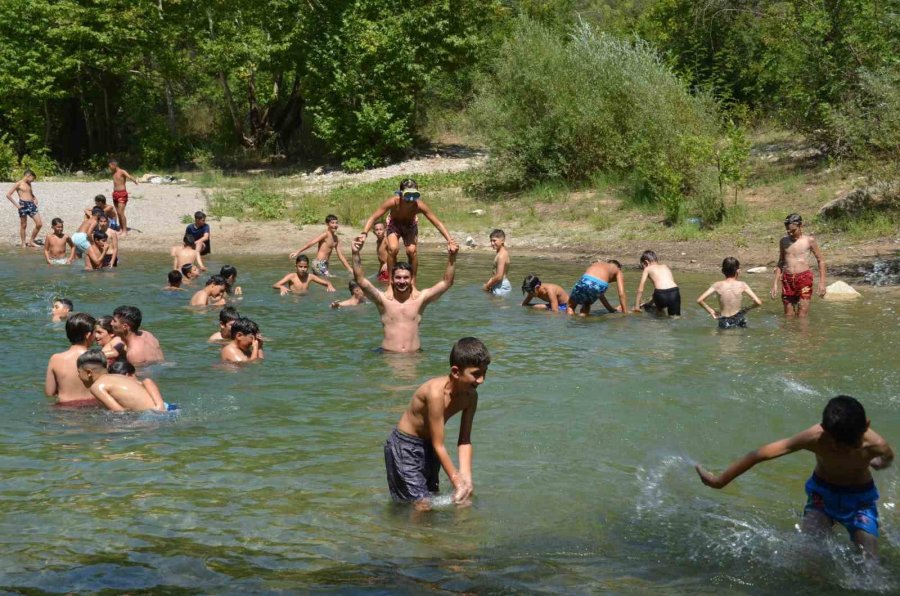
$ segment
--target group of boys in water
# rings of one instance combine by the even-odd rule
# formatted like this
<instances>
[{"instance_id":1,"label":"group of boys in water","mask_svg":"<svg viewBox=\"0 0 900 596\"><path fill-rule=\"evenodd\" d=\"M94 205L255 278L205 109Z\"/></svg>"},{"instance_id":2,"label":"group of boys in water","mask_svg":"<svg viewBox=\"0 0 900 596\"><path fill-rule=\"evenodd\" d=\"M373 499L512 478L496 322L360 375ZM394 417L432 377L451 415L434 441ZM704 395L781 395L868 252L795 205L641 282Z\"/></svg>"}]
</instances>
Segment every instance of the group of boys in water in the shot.
<instances>
[{"instance_id":1,"label":"group of boys in water","mask_svg":"<svg viewBox=\"0 0 900 596\"><path fill-rule=\"evenodd\" d=\"M331 303L336 308L372 301L380 313L383 330L382 350L392 352L414 352L420 350L419 325L425 308L449 290L454 281L458 244L422 198L414 180L406 179L395 194L376 209L352 243L350 264L341 253L337 217L326 217L326 231L290 254L297 268L271 286L281 293L305 293L312 282L333 293L329 263L332 251L353 275L350 300ZM443 468L453 487L453 503L468 504L473 491L471 431L478 401L478 388L485 380L491 357L483 341L470 337L458 340L451 349L448 374L425 381L417 390L383 447L389 491L394 501L412 503L420 510L429 509L439 488L439 472ZM878 498L870 470L890 466L894 453L886 441L871 428L862 405L850 396L838 396L827 402L821 422L789 438L765 445L743 456L718 476L696 465L702 483L720 489L758 463L804 449L816 455L815 472L806 484L807 499L802 530L819 535L837 522L845 526L854 542L868 555L877 556L878 514L875 502ZM45 387L47 396L56 396L60 405L101 404L111 410L170 410L153 380L134 378L134 368L164 359L157 338L141 328L142 316L136 307L122 306L99 321L84 313L68 314L65 325L71 348L49 358ZM569 292L532 274L523 279L523 305L585 317L598 299L609 312L629 312L621 263L612 261L592 263ZM786 316L807 317L815 280L806 261L811 253L819 264L819 296L825 294L825 263L814 237L804 233L800 215L788 215L771 293L773 298L780 292ZM757 307L761 301L747 284L739 280L740 263L730 256L721 263L724 280L716 282L696 300L724 329L747 326L741 297L746 293ZM641 277L632 310L678 317L681 313L681 294L670 269L650 250L640 256ZM222 361L237 363L263 359L263 339L256 324L228 305L220 311L220 331L209 340L229 342L221 350ZM181 246L172 248L173 267L166 290L177 290L205 270L201 255L209 254L209 228L199 211ZM447 263L440 281L421 291L416 285L419 213L431 221L447 241ZM239 295L234 267L227 266L191 297L192 306L224 306L228 295ZM501 297L512 292L507 276L510 262L503 230L494 230L489 237L496 254L492 273L481 289ZM374 231L380 268L376 279L389 284L382 290L365 276L360 255L370 231ZM462 418L457 442L458 468L445 447L445 423L459 412ZM54 318L64 318L73 305L61 299L54 303ZM620 304L613 308L604 294L615 283ZM650 301L641 303L647 280L655 287ZM317 244L317 254L312 264L302 252ZM405 248L409 262L397 262L401 243ZM717 294L720 308L716 311L705 300ZM101 257L109 256L98 242Z\"/></svg>"}]
</instances>

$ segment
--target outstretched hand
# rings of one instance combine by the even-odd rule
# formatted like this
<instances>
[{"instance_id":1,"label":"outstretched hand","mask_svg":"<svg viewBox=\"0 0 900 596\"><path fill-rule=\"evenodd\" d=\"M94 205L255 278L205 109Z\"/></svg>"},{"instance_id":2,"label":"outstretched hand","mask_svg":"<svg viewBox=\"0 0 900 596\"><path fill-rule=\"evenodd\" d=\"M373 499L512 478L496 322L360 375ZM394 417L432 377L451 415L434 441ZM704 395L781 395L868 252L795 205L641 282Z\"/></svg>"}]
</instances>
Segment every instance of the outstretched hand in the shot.
<instances>
[{"instance_id":1,"label":"outstretched hand","mask_svg":"<svg viewBox=\"0 0 900 596\"><path fill-rule=\"evenodd\" d=\"M351 249L352 253L359 253L364 245L367 236L361 234L354 239L351 243Z\"/></svg>"},{"instance_id":2,"label":"outstretched hand","mask_svg":"<svg viewBox=\"0 0 900 596\"><path fill-rule=\"evenodd\" d=\"M297 259L295 258L301 253L298 251L294 251L289 254L289 258L293 259Z\"/></svg>"},{"instance_id":3,"label":"outstretched hand","mask_svg":"<svg viewBox=\"0 0 900 596\"><path fill-rule=\"evenodd\" d=\"M716 489L722 489L725 485L718 476L706 470L698 464L695 468L702 482L707 486Z\"/></svg>"},{"instance_id":4,"label":"outstretched hand","mask_svg":"<svg viewBox=\"0 0 900 596\"><path fill-rule=\"evenodd\" d=\"M451 239L452 240L448 241L447 248L449 254L454 255L458 253L459 249L459 245L455 240Z\"/></svg>"}]
</instances>

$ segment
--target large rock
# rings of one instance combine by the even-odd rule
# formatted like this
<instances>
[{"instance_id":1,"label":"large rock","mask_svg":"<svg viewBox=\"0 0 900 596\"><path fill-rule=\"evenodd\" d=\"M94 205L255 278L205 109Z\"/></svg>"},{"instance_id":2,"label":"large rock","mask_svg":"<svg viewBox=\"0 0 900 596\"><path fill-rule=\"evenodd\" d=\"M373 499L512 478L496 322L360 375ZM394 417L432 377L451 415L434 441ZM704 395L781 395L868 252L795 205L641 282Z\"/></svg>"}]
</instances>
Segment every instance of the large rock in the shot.
<instances>
[{"instance_id":1,"label":"large rock","mask_svg":"<svg viewBox=\"0 0 900 596\"><path fill-rule=\"evenodd\" d=\"M897 184L882 183L868 187L855 189L848 192L827 203L820 208L817 215L824 219L831 219L849 216L855 216L870 210L882 210L900 207L900 189Z\"/></svg>"},{"instance_id":2,"label":"large rock","mask_svg":"<svg viewBox=\"0 0 900 596\"><path fill-rule=\"evenodd\" d=\"M837 301L840 300L853 300L860 297L862 295L848 284L842 281L837 281L827 286L824 299Z\"/></svg>"}]
</instances>

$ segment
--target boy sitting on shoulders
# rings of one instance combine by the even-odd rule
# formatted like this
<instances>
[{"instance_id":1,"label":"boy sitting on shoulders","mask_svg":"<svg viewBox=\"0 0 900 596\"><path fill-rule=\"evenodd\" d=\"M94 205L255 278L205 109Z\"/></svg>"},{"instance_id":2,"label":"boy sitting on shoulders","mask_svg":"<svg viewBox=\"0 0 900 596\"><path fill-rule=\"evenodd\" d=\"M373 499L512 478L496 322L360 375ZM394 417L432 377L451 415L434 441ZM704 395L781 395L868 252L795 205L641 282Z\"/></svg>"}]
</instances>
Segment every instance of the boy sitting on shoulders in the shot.
<instances>
[{"instance_id":1,"label":"boy sitting on shoulders","mask_svg":"<svg viewBox=\"0 0 900 596\"><path fill-rule=\"evenodd\" d=\"M740 272L740 263L736 258L728 257L722 261L722 272L726 279L715 283L709 288L697 299L697 303L707 311L713 319L718 319L718 328L723 329L748 326L745 315L750 309L762 304L761 300L757 297L747 284L737 279ZM720 306L720 312L717 312L705 303L705 299L714 293L718 295ZM754 305L745 309L741 309L742 296L745 292L753 301Z\"/></svg>"},{"instance_id":2,"label":"boy sitting on shoulders","mask_svg":"<svg viewBox=\"0 0 900 596\"><path fill-rule=\"evenodd\" d=\"M223 347L220 354L222 361L230 363L245 363L264 359L263 346L263 341L259 334L259 329L256 323L249 319L242 317L233 323L231 329L231 341Z\"/></svg>"},{"instance_id":3,"label":"boy sitting on shoulders","mask_svg":"<svg viewBox=\"0 0 900 596\"><path fill-rule=\"evenodd\" d=\"M408 407L385 443L384 451L389 491L394 501L413 503L418 510L428 510L431 506L431 497L439 491L439 473L442 466L453 486L453 502L462 505L467 505L473 490L471 433L478 400L477 388L484 382L491 359L488 350L480 340L468 336L457 341L451 350L449 375L434 378L426 382L416 390ZM456 468L444 444L445 423L458 412L462 412L458 441L459 470Z\"/></svg>"},{"instance_id":4,"label":"boy sitting on shoulders","mask_svg":"<svg viewBox=\"0 0 900 596\"><path fill-rule=\"evenodd\" d=\"M524 278L522 286L522 291L526 296L522 303L522 306L531 306L535 308L546 309L552 312L566 312L569 296L562 287L554 284L544 283L535 275L530 274ZM546 303L531 305L531 301L536 298Z\"/></svg>"},{"instance_id":5,"label":"boy sitting on shoulders","mask_svg":"<svg viewBox=\"0 0 900 596\"><path fill-rule=\"evenodd\" d=\"M640 266L643 271L638 287L635 301L634 312L639 312L643 309L653 309L656 314L662 314L664 310L669 317L681 317L681 304L680 291L668 266L660 263L654 251L646 250L640 257ZM645 284L649 277L654 286L654 290L651 301L642 305L641 300Z\"/></svg>"},{"instance_id":6,"label":"boy sitting on shoulders","mask_svg":"<svg viewBox=\"0 0 900 596\"><path fill-rule=\"evenodd\" d=\"M79 356L77 360L78 375L83 384L102 405L112 411L142 411L146 410L165 411L171 409L163 400L157 385L150 378L141 381L132 376L109 373L107 369L107 359L100 348L92 348Z\"/></svg>"}]
</instances>

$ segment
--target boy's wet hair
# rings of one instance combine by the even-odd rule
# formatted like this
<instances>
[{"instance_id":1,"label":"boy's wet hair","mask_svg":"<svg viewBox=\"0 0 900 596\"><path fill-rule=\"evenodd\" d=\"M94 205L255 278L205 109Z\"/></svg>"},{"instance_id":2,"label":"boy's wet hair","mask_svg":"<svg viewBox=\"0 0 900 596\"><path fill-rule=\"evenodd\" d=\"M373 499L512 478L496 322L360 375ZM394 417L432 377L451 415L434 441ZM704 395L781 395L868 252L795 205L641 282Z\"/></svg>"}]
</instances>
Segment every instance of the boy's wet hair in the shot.
<instances>
[{"instance_id":1,"label":"boy's wet hair","mask_svg":"<svg viewBox=\"0 0 900 596\"><path fill-rule=\"evenodd\" d=\"M499 238L505 240L505 234L503 230L501 229L495 229L490 233L489 238L491 239L495 238Z\"/></svg>"},{"instance_id":2,"label":"boy's wet hair","mask_svg":"<svg viewBox=\"0 0 900 596\"><path fill-rule=\"evenodd\" d=\"M99 194L94 197L94 201L95 203L99 203L106 204L106 199L105 195L101 194Z\"/></svg>"},{"instance_id":3,"label":"boy's wet hair","mask_svg":"<svg viewBox=\"0 0 900 596\"><path fill-rule=\"evenodd\" d=\"M392 268L391 273L391 277L398 270L403 270L408 271L412 274L412 265L408 262L396 262Z\"/></svg>"},{"instance_id":4,"label":"boy's wet hair","mask_svg":"<svg viewBox=\"0 0 900 596\"><path fill-rule=\"evenodd\" d=\"M838 442L844 445L853 446L857 445L868 427L867 417L864 408L860 402L851 396L840 395L831 399L824 409L821 424L824 430Z\"/></svg>"},{"instance_id":5,"label":"boy's wet hair","mask_svg":"<svg viewBox=\"0 0 900 596\"><path fill-rule=\"evenodd\" d=\"M350 280L348 284L348 288L351 293L355 290L355 289L360 288L359 284L352 280Z\"/></svg>"},{"instance_id":6,"label":"boy's wet hair","mask_svg":"<svg viewBox=\"0 0 900 596\"><path fill-rule=\"evenodd\" d=\"M104 214L105 212L103 208L98 206L96 206L91 209L91 213L92 217L95 216L99 216Z\"/></svg>"},{"instance_id":7,"label":"boy's wet hair","mask_svg":"<svg viewBox=\"0 0 900 596\"><path fill-rule=\"evenodd\" d=\"M123 305L116 308L113 312L113 316L118 318L129 325L132 331L138 331L142 322L142 314L139 308L132 306Z\"/></svg>"},{"instance_id":8,"label":"boy's wet hair","mask_svg":"<svg viewBox=\"0 0 900 596\"><path fill-rule=\"evenodd\" d=\"M108 240L108 235L104 232L99 230L95 230L92 235L94 240L97 241L104 241Z\"/></svg>"},{"instance_id":9,"label":"boy's wet hair","mask_svg":"<svg viewBox=\"0 0 900 596\"><path fill-rule=\"evenodd\" d=\"M191 271L193 267L193 263L190 263L182 265L181 270L183 276L188 276Z\"/></svg>"},{"instance_id":10,"label":"boy's wet hair","mask_svg":"<svg viewBox=\"0 0 900 596\"><path fill-rule=\"evenodd\" d=\"M76 363L77 369L86 368L98 369L101 368L105 370L107 369L107 358L103 353L101 348L97 347L93 347L80 355L77 359Z\"/></svg>"},{"instance_id":11,"label":"boy's wet hair","mask_svg":"<svg viewBox=\"0 0 900 596\"><path fill-rule=\"evenodd\" d=\"M735 277L740 267L740 263L737 258L731 257L726 257L722 263L721 270L723 274L728 278Z\"/></svg>"},{"instance_id":12,"label":"boy's wet hair","mask_svg":"<svg viewBox=\"0 0 900 596\"><path fill-rule=\"evenodd\" d=\"M96 323L95 318L86 313L77 313L67 318L65 328L67 337L71 344L75 345L83 342L89 333L93 331Z\"/></svg>"},{"instance_id":13,"label":"boy's wet hair","mask_svg":"<svg viewBox=\"0 0 900 596\"><path fill-rule=\"evenodd\" d=\"M616 265L620 270L622 269L622 265L621 264L618 260L614 259L610 259L606 262L608 263Z\"/></svg>"},{"instance_id":14,"label":"boy's wet hair","mask_svg":"<svg viewBox=\"0 0 900 596\"><path fill-rule=\"evenodd\" d=\"M540 286L542 282L537 276L533 274L528 274L524 279L522 285L522 294L527 293L531 294Z\"/></svg>"},{"instance_id":15,"label":"boy's wet hair","mask_svg":"<svg viewBox=\"0 0 900 596\"><path fill-rule=\"evenodd\" d=\"M790 213L784 220L784 225L788 226L792 224L801 225L803 224L802 216L796 213Z\"/></svg>"},{"instance_id":16,"label":"boy's wet hair","mask_svg":"<svg viewBox=\"0 0 900 596\"><path fill-rule=\"evenodd\" d=\"M328 224L332 222L332 221L336 221L338 220L337 216L336 216L332 214L328 214L325 219L325 223Z\"/></svg>"},{"instance_id":17,"label":"boy's wet hair","mask_svg":"<svg viewBox=\"0 0 900 596\"><path fill-rule=\"evenodd\" d=\"M379 220L380 221L376 221L373 225L373 228L380 225L380 226L385 227L386 225L384 222Z\"/></svg>"},{"instance_id":18,"label":"boy's wet hair","mask_svg":"<svg viewBox=\"0 0 900 596\"><path fill-rule=\"evenodd\" d=\"M231 330L231 334L233 338L239 333L246 335L255 335L259 333L259 328L257 324L249 318L241 317L234 321Z\"/></svg>"},{"instance_id":19,"label":"boy's wet hair","mask_svg":"<svg viewBox=\"0 0 900 596\"><path fill-rule=\"evenodd\" d=\"M456 366L460 368L473 367L483 368L488 366L491 361L490 355L485 345L479 339L472 337L466 337L457 341L452 348L450 355L450 362L451 366Z\"/></svg>"},{"instance_id":20,"label":"boy's wet hair","mask_svg":"<svg viewBox=\"0 0 900 596\"><path fill-rule=\"evenodd\" d=\"M241 318L241 317L236 308L231 306L226 306L220 310L219 315L219 322L224 325L231 321L235 321Z\"/></svg>"},{"instance_id":21,"label":"boy's wet hair","mask_svg":"<svg viewBox=\"0 0 900 596\"><path fill-rule=\"evenodd\" d=\"M112 316L104 315L105 316L98 317L95 322L95 327L98 326L102 328L106 331L111 334L113 333L112 324Z\"/></svg>"},{"instance_id":22,"label":"boy's wet hair","mask_svg":"<svg viewBox=\"0 0 900 596\"><path fill-rule=\"evenodd\" d=\"M237 270L234 266L230 265L224 265L220 270L219 275L226 279L232 276L237 276Z\"/></svg>"},{"instance_id":23,"label":"boy's wet hair","mask_svg":"<svg viewBox=\"0 0 900 596\"><path fill-rule=\"evenodd\" d=\"M176 285L181 283L183 279L183 276L181 272L177 270L173 270L168 273L168 281L170 285Z\"/></svg>"},{"instance_id":24,"label":"boy's wet hair","mask_svg":"<svg viewBox=\"0 0 900 596\"><path fill-rule=\"evenodd\" d=\"M416 181L412 178L408 178L401 181L399 186L399 190L401 191L412 188L413 189L418 189L418 185Z\"/></svg>"},{"instance_id":25,"label":"boy's wet hair","mask_svg":"<svg viewBox=\"0 0 900 596\"><path fill-rule=\"evenodd\" d=\"M67 306L70 311L74 308L74 304L73 303L70 299L64 298L56 298L53 302L58 302L66 306Z\"/></svg>"},{"instance_id":26,"label":"boy's wet hair","mask_svg":"<svg viewBox=\"0 0 900 596\"><path fill-rule=\"evenodd\" d=\"M296 257L295 263L306 262L307 264L309 263L309 259L305 254L301 254Z\"/></svg>"},{"instance_id":27,"label":"boy's wet hair","mask_svg":"<svg viewBox=\"0 0 900 596\"><path fill-rule=\"evenodd\" d=\"M58 217L56 217L51 220L51 225L54 226L58 224L62 224L64 223L62 219Z\"/></svg>"},{"instance_id":28,"label":"boy's wet hair","mask_svg":"<svg viewBox=\"0 0 900 596\"><path fill-rule=\"evenodd\" d=\"M30 176L36 179L37 178L33 170L29 169L25 169L23 173L23 177Z\"/></svg>"},{"instance_id":29,"label":"boy's wet hair","mask_svg":"<svg viewBox=\"0 0 900 596\"><path fill-rule=\"evenodd\" d=\"M220 275L211 275L205 285L208 286L212 285L216 285L227 286L227 282L226 282L225 278Z\"/></svg>"},{"instance_id":30,"label":"boy's wet hair","mask_svg":"<svg viewBox=\"0 0 900 596\"><path fill-rule=\"evenodd\" d=\"M112 374L117 374L131 376L135 374L136 370L134 366L126 360L117 360L107 365L107 371Z\"/></svg>"},{"instance_id":31,"label":"boy's wet hair","mask_svg":"<svg viewBox=\"0 0 900 596\"><path fill-rule=\"evenodd\" d=\"M200 211L196 211L194 215L195 220L196 219L206 219L206 215L204 212Z\"/></svg>"},{"instance_id":32,"label":"boy's wet hair","mask_svg":"<svg viewBox=\"0 0 900 596\"><path fill-rule=\"evenodd\" d=\"M659 261L655 252L651 250L645 250L642 254L639 260L642 264L644 262L651 263Z\"/></svg>"},{"instance_id":33,"label":"boy's wet hair","mask_svg":"<svg viewBox=\"0 0 900 596\"><path fill-rule=\"evenodd\" d=\"M183 238L183 244L190 247L194 249L196 249L196 242L192 235L188 234L185 234Z\"/></svg>"}]
</instances>

